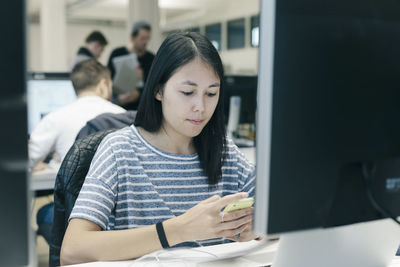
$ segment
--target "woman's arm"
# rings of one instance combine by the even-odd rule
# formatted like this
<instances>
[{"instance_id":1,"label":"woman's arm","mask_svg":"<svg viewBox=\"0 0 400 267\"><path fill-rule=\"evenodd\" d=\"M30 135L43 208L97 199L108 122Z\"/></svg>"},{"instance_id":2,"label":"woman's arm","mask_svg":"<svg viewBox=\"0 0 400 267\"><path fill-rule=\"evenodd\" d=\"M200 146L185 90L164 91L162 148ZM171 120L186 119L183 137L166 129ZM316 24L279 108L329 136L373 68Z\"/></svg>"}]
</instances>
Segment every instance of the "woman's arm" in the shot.
<instances>
[{"instance_id":1,"label":"woman's arm","mask_svg":"<svg viewBox=\"0 0 400 267\"><path fill-rule=\"evenodd\" d=\"M36 167L38 163L45 159L48 154L54 149L57 137L57 133L59 126L54 122L52 114L49 114L41 120L37 126L33 131L30 136L28 145L29 155L29 167L31 170Z\"/></svg>"},{"instance_id":2,"label":"woman's arm","mask_svg":"<svg viewBox=\"0 0 400 267\"><path fill-rule=\"evenodd\" d=\"M61 265L72 264L93 261L127 260L137 258L162 248L157 233L155 225L146 226L134 229L109 231L101 231L100 227L94 223L83 219L75 219L71 220L67 229L63 242L61 252ZM168 243L171 246L187 241L198 240L221 237L232 237L244 231L252 220L252 209L249 208L237 211L224 215L223 222L220 213L221 209L229 203L239 199L247 197L247 193L239 193L222 197L214 196L201 202L180 216L164 221L163 224Z\"/></svg>"},{"instance_id":3,"label":"woman's arm","mask_svg":"<svg viewBox=\"0 0 400 267\"><path fill-rule=\"evenodd\" d=\"M94 223L83 219L72 219L69 224L63 240L60 257L61 265L67 265L95 261L118 260L126 260L142 256L150 252L161 248L154 225L134 229L109 231L101 231L100 227Z\"/></svg>"}]
</instances>

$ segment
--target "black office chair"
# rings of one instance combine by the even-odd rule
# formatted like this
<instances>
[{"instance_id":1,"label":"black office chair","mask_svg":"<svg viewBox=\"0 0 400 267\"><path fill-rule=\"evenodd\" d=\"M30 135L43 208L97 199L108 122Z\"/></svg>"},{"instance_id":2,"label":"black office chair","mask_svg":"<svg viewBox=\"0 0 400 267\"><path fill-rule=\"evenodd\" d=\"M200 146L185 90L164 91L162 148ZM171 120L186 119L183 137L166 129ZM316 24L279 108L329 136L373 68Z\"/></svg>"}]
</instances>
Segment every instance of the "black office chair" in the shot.
<instances>
[{"instance_id":1,"label":"black office chair","mask_svg":"<svg viewBox=\"0 0 400 267\"><path fill-rule=\"evenodd\" d=\"M133 124L136 116L137 111L126 111L126 112L114 114L115 113L104 113L87 122L86 124L80 131L77 135L76 140L80 139L89 135L90 134L104 130L110 129L114 128L119 129Z\"/></svg>"},{"instance_id":2,"label":"black office chair","mask_svg":"<svg viewBox=\"0 0 400 267\"><path fill-rule=\"evenodd\" d=\"M70 149L63 161L57 175L54 191L54 214L53 223L49 246L50 244L49 266L60 266L60 252L63 239L68 224L68 220L71 212L79 193L90 166L93 157L100 143L105 136L117 129L110 129L93 134L81 139L77 140Z\"/></svg>"}]
</instances>

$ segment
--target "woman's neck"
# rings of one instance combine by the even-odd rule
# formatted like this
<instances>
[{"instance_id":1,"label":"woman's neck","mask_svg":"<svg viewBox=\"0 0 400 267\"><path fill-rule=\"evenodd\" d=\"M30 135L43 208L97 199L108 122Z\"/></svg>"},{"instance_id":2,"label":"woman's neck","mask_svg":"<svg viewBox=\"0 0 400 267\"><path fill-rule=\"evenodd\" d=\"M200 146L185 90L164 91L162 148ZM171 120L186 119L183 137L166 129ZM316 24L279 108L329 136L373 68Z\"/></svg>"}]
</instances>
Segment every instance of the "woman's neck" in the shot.
<instances>
[{"instance_id":1,"label":"woman's neck","mask_svg":"<svg viewBox=\"0 0 400 267\"><path fill-rule=\"evenodd\" d=\"M162 126L159 131L155 132L149 132L141 127L137 127L138 131L147 142L161 150L169 153L187 155L195 154L195 150L192 138L174 136L171 134L169 134Z\"/></svg>"}]
</instances>

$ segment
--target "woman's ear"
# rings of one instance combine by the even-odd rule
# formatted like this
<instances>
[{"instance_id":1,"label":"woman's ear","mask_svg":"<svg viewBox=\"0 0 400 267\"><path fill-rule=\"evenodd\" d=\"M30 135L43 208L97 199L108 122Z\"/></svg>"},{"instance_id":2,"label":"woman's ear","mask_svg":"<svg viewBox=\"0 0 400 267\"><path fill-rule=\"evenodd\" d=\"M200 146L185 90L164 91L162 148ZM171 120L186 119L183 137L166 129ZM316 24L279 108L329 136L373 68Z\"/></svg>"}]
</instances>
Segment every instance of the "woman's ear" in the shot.
<instances>
[{"instance_id":1,"label":"woman's ear","mask_svg":"<svg viewBox=\"0 0 400 267\"><path fill-rule=\"evenodd\" d=\"M155 98L160 101L162 100L162 97L160 92L159 91L155 94Z\"/></svg>"},{"instance_id":2,"label":"woman's ear","mask_svg":"<svg viewBox=\"0 0 400 267\"><path fill-rule=\"evenodd\" d=\"M162 101L162 87L161 89L159 85L155 94L155 98L160 101Z\"/></svg>"}]
</instances>

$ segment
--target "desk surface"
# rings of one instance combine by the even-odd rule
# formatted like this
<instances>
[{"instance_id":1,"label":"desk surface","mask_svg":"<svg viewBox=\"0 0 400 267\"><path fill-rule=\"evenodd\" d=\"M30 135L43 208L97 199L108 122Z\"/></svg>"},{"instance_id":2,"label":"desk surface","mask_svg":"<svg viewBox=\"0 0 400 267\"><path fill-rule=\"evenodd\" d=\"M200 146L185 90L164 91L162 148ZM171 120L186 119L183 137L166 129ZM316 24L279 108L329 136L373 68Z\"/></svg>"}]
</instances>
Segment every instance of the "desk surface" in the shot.
<instances>
[{"instance_id":1,"label":"desk surface","mask_svg":"<svg viewBox=\"0 0 400 267\"><path fill-rule=\"evenodd\" d=\"M196 248L173 249L161 250L146 255L136 260L112 262L95 262L83 264L71 265L77 267L89 267L93 266L106 267L110 266L123 267L165 266L177 267L182 266L216 267L233 266L247 267L268 265L272 262L274 254L277 248L277 241L270 242L266 241L251 241L239 243L240 242L212 246Z\"/></svg>"},{"instance_id":2,"label":"desk surface","mask_svg":"<svg viewBox=\"0 0 400 267\"><path fill-rule=\"evenodd\" d=\"M255 147L241 147L239 149L251 163L255 165L256 161L256 151Z\"/></svg>"},{"instance_id":3,"label":"desk surface","mask_svg":"<svg viewBox=\"0 0 400 267\"><path fill-rule=\"evenodd\" d=\"M30 183L30 188L32 191L45 190L54 189L55 182L58 171L61 164L50 164L44 169L39 171L35 171L29 175Z\"/></svg>"},{"instance_id":4,"label":"desk surface","mask_svg":"<svg viewBox=\"0 0 400 267\"><path fill-rule=\"evenodd\" d=\"M77 267L107 267L111 266L122 267L166 266L188 266L211 267L253 267L267 266L271 265L276 251L278 247L278 241L269 242L267 241L250 241L250 242L226 244L199 248L167 250L161 250L154 252L136 260L112 262L96 262L74 265L70 265ZM400 267L400 257L394 257L390 267Z\"/></svg>"}]
</instances>

